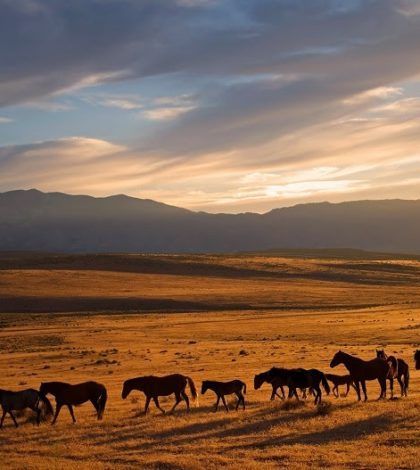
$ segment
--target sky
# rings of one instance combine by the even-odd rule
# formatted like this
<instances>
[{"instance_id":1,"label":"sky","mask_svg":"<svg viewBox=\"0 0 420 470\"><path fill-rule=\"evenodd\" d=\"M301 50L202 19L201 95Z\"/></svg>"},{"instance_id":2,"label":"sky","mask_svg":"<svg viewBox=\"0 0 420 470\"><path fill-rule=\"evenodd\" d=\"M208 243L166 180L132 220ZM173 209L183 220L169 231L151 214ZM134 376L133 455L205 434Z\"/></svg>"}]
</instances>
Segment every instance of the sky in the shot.
<instances>
[{"instance_id":1,"label":"sky","mask_svg":"<svg viewBox=\"0 0 420 470\"><path fill-rule=\"evenodd\" d=\"M309 202L391 198L420 199L420 0L0 0L0 191L36 188L41 190L100 196L124 194L207 212L264 212L274 208Z\"/></svg>"}]
</instances>

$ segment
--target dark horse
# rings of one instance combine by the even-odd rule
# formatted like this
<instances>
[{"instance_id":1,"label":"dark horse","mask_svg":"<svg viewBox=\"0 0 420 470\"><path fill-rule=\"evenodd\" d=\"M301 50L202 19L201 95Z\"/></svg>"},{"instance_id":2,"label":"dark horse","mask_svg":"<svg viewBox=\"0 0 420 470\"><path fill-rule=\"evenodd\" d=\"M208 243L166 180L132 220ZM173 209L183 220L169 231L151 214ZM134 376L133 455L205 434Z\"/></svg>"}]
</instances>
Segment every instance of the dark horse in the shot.
<instances>
[{"instance_id":1,"label":"dark horse","mask_svg":"<svg viewBox=\"0 0 420 470\"><path fill-rule=\"evenodd\" d=\"M360 384L364 393L365 401L367 400L366 383L367 380L378 380L381 388L379 399L386 397L386 381L389 371L389 364L384 360L377 358L367 361L361 359L341 351L338 351L334 356L330 364L330 367L335 367L340 364L344 364L354 381L359 402L361 400L360 389Z\"/></svg>"},{"instance_id":2,"label":"dark horse","mask_svg":"<svg viewBox=\"0 0 420 470\"><path fill-rule=\"evenodd\" d=\"M237 404L235 409L238 410L239 404L242 403L243 409L245 411L245 403L244 394L246 394L246 384L240 380L234 380L226 382L204 380L202 383L201 393L203 394L209 389L213 391L217 396L217 400L215 404L215 410L216 412L221 398L227 412L229 411L227 404L226 405L225 395L235 394L238 398Z\"/></svg>"},{"instance_id":3,"label":"dark horse","mask_svg":"<svg viewBox=\"0 0 420 470\"><path fill-rule=\"evenodd\" d=\"M254 389L257 390L261 387L264 382L271 384L272 388L272 392L270 400L274 400L276 395L277 396L284 401L285 397L284 386L287 386L287 381L285 377L271 377L269 373L271 371L267 371L261 373L254 376ZM302 388L302 398L306 400L306 388ZM282 395L281 395L276 391L280 388Z\"/></svg>"},{"instance_id":4,"label":"dark horse","mask_svg":"<svg viewBox=\"0 0 420 470\"><path fill-rule=\"evenodd\" d=\"M126 380L123 385L122 398L125 399L133 389L145 393L146 399L144 413L147 413L150 402L152 398L157 408L163 413L166 413L160 406L158 398L160 396L168 396L174 393L176 401L170 412L173 412L178 404L184 399L188 410L190 409L188 396L185 391L188 383L193 399L197 401L197 393L195 385L193 381L190 377L179 374L174 374L161 377L155 376L144 376Z\"/></svg>"},{"instance_id":5,"label":"dark horse","mask_svg":"<svg viewBox=\"0 0 420 470\"><path fill-rule=\"evenodd\" d=\"M416 370L420 370L420 350L416 350L415 354L414 355L415 364Z\"/></svg>"},{"instance_id":6,"label":"dark horse","mask_svg":"<svg viewBox=\"0 0 420 470\"><path fill-rule=\"evenodd\" d=\"M402 359L391 356L387 356L384 350L376 350L377 357L387 361L390 365L390 370L388 378L390 382L391 396L392 398L393 394L393 379L396 378L400 386L401 392L401 396L407 396L409 383L409 367L407 363Z\"/></svg>"},{"instance_id":7,"label":"dark horse","mask_svg":"<svg viewBox=\"0 0 420 470\"><path fill-rule=\"evenodd\" d=\"M344 396L347 397L348 394L351 386L355 388L352 377L349 375L347 375L325 374L326 378L331 382L332 382L334 386L333 385L332 391L335 397L338 398L339 396L339 391L338 387L341 385L346 385L346 391Z\"/></svg>"},{"instance_id":8,"label":"dark horse","mask_svg":"<svg viewBox=\"0 0 420 470\"><path fill-rule=\"evenodd\" d=\"M330 394L330 388L324 374L320 371L316 369L311 369L307 370L302 368L296 369L286 369L273 367L268 372L268 378L271 380L277 377L286 382L289 389L289 393L288 397L289 399L295 396L298 401L299 399L296 389L298 388L302 389L306 388L310 388L315 397L314 404L319 404L322 398L322 394L320 386L321 381L327 394Z\"/></svg>"},{"instance_id":9,"label":"dark horse","mask_svg":"<svg viewBox=\"0 0 420 470\"><path fill-rule=\"evenodd\" d=\"M33 410L36 414L36 421L39 426L42 409L40 405L44 404L46 416L47 415L53 414L53 409L49 400L45 396L41 396L37 390L30 389L15 392L13 391L0 390L0 402L3 412L0 423L0 428L2 428L6 413L8 412L17 428L18 424L12 411L17 411L29 408Z\"/></svg>"},{"instance_id":10,"label":"dark horse","mask_svg":"<svg viewBox=\"0 0 420 470\"><path fill-rule=\"evenodd\" d=\"M62 382L49 382L41 383L40 394L44 398L48 393L54 396L56 400L56 410L52 424L55 424L61 409L64 405L68 407L74 424L76 421L72 406L80 405L88 401L90 401L97 412L98 421L102 419L107 399L107 391L104 385L91 381L86 382L74 385Z\"/></svg>"}]
</instances>

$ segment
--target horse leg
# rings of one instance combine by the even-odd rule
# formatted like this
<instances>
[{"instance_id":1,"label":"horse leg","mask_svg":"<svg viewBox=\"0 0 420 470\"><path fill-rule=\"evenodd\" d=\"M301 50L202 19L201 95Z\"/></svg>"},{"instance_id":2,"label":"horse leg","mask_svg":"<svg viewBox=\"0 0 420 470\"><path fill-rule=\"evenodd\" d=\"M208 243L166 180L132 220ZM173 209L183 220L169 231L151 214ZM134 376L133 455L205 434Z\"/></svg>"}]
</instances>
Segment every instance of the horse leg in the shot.
<instances>
[{"instance_id":1,"label":"horse leg","mask_svg":"<svg viewBox=\"0 0 420 470\"><path fill-rule=\"evenodd\" d=\"M215 406L214 412L216 412L218 409L219 404L220 400L221 397L218 395L217 396L217 400Z\"/></svg>"},{"instance_id":2,"label":"horse leg","mask_svg":"<svg viewBox=\"0 0 420 470\"><path fill-rule=\"evenodd\" d=\"M9 413L14 423L16 428L18 427L18 424L12 412L12 410L9 410Z\"/></svg>"},{"instance_id":3,"label":"horse leg","mask_svg":"<svg viewBox=\"0 0 420 470\"><path fill-rule=\"evenodd\" d=\"M366 383L363 379L363 381L361 381L362 388L364 395L364 401L366 402L368 398L367 395L366 387Z\"/></svg>"},{"instance_id":4,"label":"horse leg","mask_svg":"<svg viewBox=\"0 0 420 470\"><path fill-rule=\"evenodd\" d=\"M170 409L170 413L172 413L180 402L182 401L180 395L178 391L176 394L175 392L175 397L176 401L171 410Z\"/></svg>"},{"instance_id":5,"label":"horse leg","mask_svg":"<svg viewBox=\"0 0 420 470\"><path fill-rule=\"evenodd\" d=\"M315 392L315 397L314 404L321 403L322 393L321 388L320 390L319 384L318 386L314 386L313 389Z\"/></svg>"},{"instance_id":6,"label":"horse leg","mask_svg":"<svg viewBox=\"0 0 420 470\"><path fill-rule=\"evenodd\" d=\"M347 397L349 393L350 389L350 385L348 382L346 385L346 391L344 396Z\"/></svg>"},{"instance_id":7,"label":"horse leg","mask_svg":"<svg viewBox=\"0 0 420 470\"><path fill-rule=\"evenodd\" d=\"M6 414L7 413L5 409L3 409L3 413L0 421L0 428L4 427L3 426L4 419Z\"/></svg>"},{"instance_id":8,"label":"horse leg","mask_svg":"<svg viewBox=\"0 0 420 470\"><path fill-rule=\"evenodd\" d=\"M63 405L61 403L57 403L56 406L56 410L53 420L51 424L54 425L58 417L60 411Z\"/></svg>"},{"instance_id":9,"label":"horse leg","mask_svg":"<svg viewBox=\"0 0 420 470\"><path fill-rule=\"evenodd\" d=\"M67 405L67 406L69 410L70 414L72 418L73 423L76 423L76 421L73 410L72 405L68 404Z\"/></svg>"},{"instance_id":10,"label":"horse leg","mask_svg":"<svg viewBox=\"0 0 420 470\"><path fill-rule=\"evenodd\" d=\"M221 398L227 412L229 412L229 411L224 395L221 395Z\"/></svg>"},{"instance_id":11,"label":"horse leg","mask_svg":"<svg viewBox=\"0 0 420 470\"><path fill-rule=\"evenodd\" d=\"M389 379L390 385L391 400L393 397L393 390L394 380L395 379L391 378Z\"/></svg>"},{"instance_id":12,"label":"horse leg","mask_svg":"<svg viewBox=\"0 0 420 470\"><path fill-rule=\"evenodd\" d=\"M306 388L305 388L303 389L302 390L302 399L305 399L306 401L307 395Z\"/></svg>"},{"instance_id":13,"label":"horse leg","mask_svg":"<svg viewBox=\"0 0 420 470\"><path fill-rule=\"evenodd\" d=\"M400 386L401 392L401 397L405 396L404 395L405 387L401 379L401 376L399 376L398 375L397 380Z\"/></svg>"},{"instance_id":14,"label":"horse leg","mask_svg":"<svg viewBox=\"0 0 420 470\"><path fill-rule=\"evenodd\" d=\"M150 396L146 396L145 406L144 410L144 414L147 414L151 398Z\"/></svg>"},{"instance_id":15,"label":"horse leg","mask_svg":"<svg viewBox=\"0 0 420 470\"><path fill-rule=\"evenodd\" d=\"M235 411L237 411L240 403L241 403L241 396L240 392L235 392L235 396L236 395L238 399L235 409Z\"/></svg>"},{"instance_id":16,"label":"horse leg","mask_svg":"<svg viewBox=\"0 0 420 470\"><path fill-rule=\"evenodd\" d=\"M164 414L167 412L162 408L161 407L159 403L158 397L153 397L153 400L157 408Z\"/></svg>"},{"instance_id":17,"label":"horse leg","mask_svg":"<svg viewBox=\"0 0 420 470\"><path fill-rule=\"evenodd\" d=\"M361 401L360 387L360 383L359 381L355 381L354 384L358 399L358 401Z\"/></svg>"},{"instance_id":18,"label":"horse leg","mask_svg":"<svg viewBox=\"0 0 420 470\"><path fill-rule=\"evenodd\" d=\"M185 391L185 390L181 392L181 397L185 400L188 412L189 410L190 412L190 403L189 398Z\"/></svg>"},{"instance_id":19,"label":"horse leg","mask_svg":"<svg viewBox=\"0 0 420 470\"><path fill-rule=\"evenodd\" d=\"M273 384L272 389L272 393L270 399L271 401L274 400L276 395L279 396L277 393L277 386L276 388Z\"/></svg>"},{"instance_id":20,"label":"horse leg","mask_svg":"<svg viewBox=\"0 0 420 470\"><path fill-rule=\"evenodd\" d=\"M380 385L381 389L381 393L378 399L379 400L383 398L386 398L386 378L380 378L382 379L378 379L378 381Z\"/></svg>"},{"instance_id":21,"label":"horse leg","mask_svg":"<svg viewBox=\"0 0 420 470\"><path fill-rule=\"evenodd\" d=\"M339 396L338 386L336 385L335 384L332 390L333 392L333 394L337 399Z\"/></svg>"}]
</instances>

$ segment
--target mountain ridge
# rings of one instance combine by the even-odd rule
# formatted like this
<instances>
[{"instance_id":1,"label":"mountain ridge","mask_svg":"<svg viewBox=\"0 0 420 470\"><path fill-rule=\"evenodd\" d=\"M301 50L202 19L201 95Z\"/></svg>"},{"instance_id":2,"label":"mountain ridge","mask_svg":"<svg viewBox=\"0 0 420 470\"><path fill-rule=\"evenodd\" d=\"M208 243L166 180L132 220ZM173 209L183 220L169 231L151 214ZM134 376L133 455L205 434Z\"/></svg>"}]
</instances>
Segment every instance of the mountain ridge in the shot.
<instances>
[{"instance_id":1,"label":"mountain ridge","mask_svg":"<svg viewBox=\"0 0 420 470\"><path fill-rule=\"evenodd\" d=\"M420 253L420 200L389 199L385 200L366 200L335 203L327 202L311 203L273 209L263 214L245 212L236 214L197 212L147 199L140 199L122 194L96 198L88 195L71 195L59 192L45 193L36 189L16 190L0 193L0 251L23 250L71 252L146 252L169 253L253 251L257 250L307 248L347 248L400 253Z\"/></svg>"}]
</instances>

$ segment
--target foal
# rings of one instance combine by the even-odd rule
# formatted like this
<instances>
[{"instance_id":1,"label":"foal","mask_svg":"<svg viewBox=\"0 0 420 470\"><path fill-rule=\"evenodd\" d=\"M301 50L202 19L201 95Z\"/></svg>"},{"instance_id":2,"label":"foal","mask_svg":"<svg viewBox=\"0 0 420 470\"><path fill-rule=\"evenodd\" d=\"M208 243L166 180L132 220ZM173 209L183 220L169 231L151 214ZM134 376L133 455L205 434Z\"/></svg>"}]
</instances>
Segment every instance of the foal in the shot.
<instances>
[{"instance_id":1,"label":"foal","mask_svg":"<svg viewBox=\"0 0 420 470\"><path fill-rule=\"evenodd\" d=\"M209 389L215 392L217 396L217 400L215 406L215 412L217 411L220 399L221 399L224 405L227 412L229 412L229 410L225 399L225 395L235 394L238 398L237 404L235 409L238 410L239 404L242 403L243 409L245 411L245 403L244 394L246 394L246 384L240 380L235 380L227 382L213 381L206 380L202 382L201 394L203 394Z\"/></svg>"},{"instance_id":2,"label":"foal","mask_svg":"<svg viewBox=\"0 0 420 470\"><path fill-rule=\"evenodd\" d=\"M334 387L333 385L332 391L335 397L338 398L339 396L339 385L346 385L346 391L344 396L347 397L351 385L354 389L355 387L353 380L350 375L325 374L326 379L333 383Z\"/></svg>"}]
</instances>

